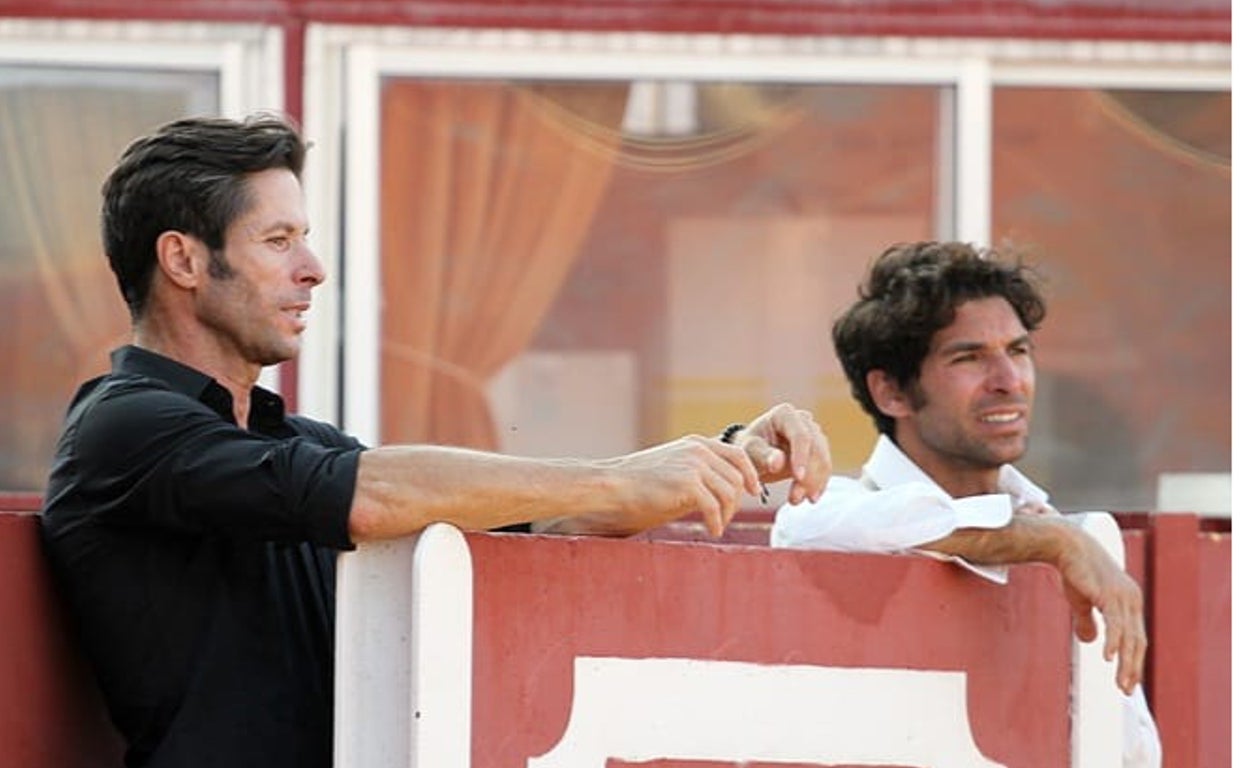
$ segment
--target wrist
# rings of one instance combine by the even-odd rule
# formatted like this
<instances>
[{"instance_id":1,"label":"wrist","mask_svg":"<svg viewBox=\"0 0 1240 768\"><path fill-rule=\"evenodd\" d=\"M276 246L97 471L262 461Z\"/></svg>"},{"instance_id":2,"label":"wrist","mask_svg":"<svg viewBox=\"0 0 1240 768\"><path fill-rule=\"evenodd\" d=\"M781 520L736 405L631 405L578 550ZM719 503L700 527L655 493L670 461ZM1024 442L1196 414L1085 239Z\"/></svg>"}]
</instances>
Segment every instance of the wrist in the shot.
<instances>
[{"instance_id":1,"label":"wrist","mask_svg":"<svg viewBox=\"0 0 1240 768\"><path fill-rule=\"evenodd\" d=\"M1036 519L1045 529L1049 535L1052 544L1051 548L1052 556L1048 561L1062 572L1070 564L1077 561L1081 558L1088 546L1088 537L1078 525L1059 517L1041 517Z\"/></svg>"},{"instance_id":2,"label":"wrist","mask_svg":"<svg viewBox=\"0 0 1240 768\"><path fill-rule=\"evenodd\" d=\"M718 439L725 444L736 444L741 433L745 431L748 425L734 422L725 427L721 432ZM769 500L770 496L769 490L764 482L760 486L759 499L762 504L766 504ZM762 469L755 462L755 466L761 474ZM750 456L751 463L754 457Z\"/></svg>"}]
</instances>

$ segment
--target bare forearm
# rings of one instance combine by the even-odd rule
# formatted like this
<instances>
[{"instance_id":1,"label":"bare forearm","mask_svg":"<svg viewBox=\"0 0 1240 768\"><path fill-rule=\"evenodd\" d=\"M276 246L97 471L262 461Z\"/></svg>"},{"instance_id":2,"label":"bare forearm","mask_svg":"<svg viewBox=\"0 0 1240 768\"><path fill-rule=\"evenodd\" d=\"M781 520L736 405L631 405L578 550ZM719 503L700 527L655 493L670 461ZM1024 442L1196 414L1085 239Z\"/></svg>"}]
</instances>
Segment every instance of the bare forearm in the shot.
<instances>
[{"instance_id":1,"label":"bare forearm","mask_svg":"<svg viewBox=\"0 0 1240 768\"><path fill-rule=\"evenodd\" d=\"M746 449L711 438L692 435L608 460L533 459L436 446L385 446L366 451L361 456L348 530L354 541L399 537L417 531L434 522L447 522L466 529L487 529L529 521L543 529L561 532L624 535L654 527L694 511L701 513L710 531L718 537L736 511L742 493L757 494L760 490L759 472ZM759 458L772 478L787 472L797 479L803 496L817 499L829 472L829 453L821 431L808 415L781 404L755 421L766 439L788 442L787 450L772 447Z\"/></svg>"},{"instance_id":2,"label":"bare forearm","mask_svg":"<svg viewBox=\"0 0 1240 768\"><path fill-rule=\"evenodd\" d=\"M484 530L514 523L584 514L595 506L602 510L615 506L611 486L600 462L524 459L469 450L434 446L385 446L362 453L350 519L350 533L355 541L392 538L415 532L434 522L447 522L465 529Z\"/></svg>"},{"instance_id":3,"label":"bare forearm","mask_svg":"<svg viewBox=\"0 0 1240 768\"><path fill-rule=\"evenodd\" d=\"M1039 517L1017 514L1003 527L994 529L974 528L961 528L938 540L924 544L921 548L958 556L982 565L994 565L1035 562L1047 563L1058 567L1073 550L1082 546L1083 533L1071 522L1061 517Z\"/></svg>"}]
</instances>

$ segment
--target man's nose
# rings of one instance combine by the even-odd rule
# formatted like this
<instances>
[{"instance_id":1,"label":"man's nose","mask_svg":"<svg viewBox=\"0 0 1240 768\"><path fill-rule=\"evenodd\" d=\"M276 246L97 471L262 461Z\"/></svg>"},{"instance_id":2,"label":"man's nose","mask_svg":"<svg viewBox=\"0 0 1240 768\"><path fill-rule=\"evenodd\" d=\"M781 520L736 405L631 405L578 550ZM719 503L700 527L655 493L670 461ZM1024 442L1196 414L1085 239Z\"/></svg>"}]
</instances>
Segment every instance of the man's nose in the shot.
<instances>
[{"instance_id":1,"label":"man's nose","mask_svg":"<svg viewBox=\"0 0 1240 768\"><path fill-rule=\"evenodd\" d=\"M314 286L321 284L326 279L326 272L323 264L314 251L308 245L302 244L302 258L297 277L299 283L304 282Z\"/></svg>"},{"instance_id":2,"label":"man's nose","mask_svg":"<svg viewBox=\"0 0 1240 768\"><path fill-rule=\"evenodd\" d=\"M1006 355L999 355L992 359L988 372L988 383L993 390L1008 392L1019 389L1022 378L1022 371L1012 358Z\"/></svg>"}]
</instances>

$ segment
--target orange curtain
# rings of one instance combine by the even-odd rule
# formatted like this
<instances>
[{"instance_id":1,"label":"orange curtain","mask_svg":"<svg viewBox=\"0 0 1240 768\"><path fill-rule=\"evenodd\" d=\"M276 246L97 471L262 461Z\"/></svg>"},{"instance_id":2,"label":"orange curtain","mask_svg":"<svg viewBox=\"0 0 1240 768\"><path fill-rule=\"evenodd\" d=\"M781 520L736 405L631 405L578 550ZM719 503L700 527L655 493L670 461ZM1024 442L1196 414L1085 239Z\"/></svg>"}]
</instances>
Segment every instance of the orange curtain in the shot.
<instances>
[{"instance_id":1,"label":"orange curtain","mask_svg":"<svg viewBox=\"0 0 1240 768\"><path fill-rule=\"evenodd\" d=\"M0 198L6 201L0 216L0 317L3 327L0 349L5 369L0 381L0 489L36 490L42 487L55 438L69 398L82 379L108 370L107 351L128 338L129 319L99 242L100 184L129 139L182 111L184 99L182 94L64 86L0 88Z\"/></svg>"},{"instance_id":2,"label":"orange curtain","mask_svg":"<svg viewBox=\"0 0 1240 768\"><path fill-rule=\"evenodd\" d=\"M486 393L487 381L528 345L573 264L610 178L627 91L623 85L462 83L397 80L385 84L382 100L382 174L381 405L383 442L439 443L493 449L499 445ZM581 124L609 127L604 141L579 134Z\"/></svg>"}]
</instances>

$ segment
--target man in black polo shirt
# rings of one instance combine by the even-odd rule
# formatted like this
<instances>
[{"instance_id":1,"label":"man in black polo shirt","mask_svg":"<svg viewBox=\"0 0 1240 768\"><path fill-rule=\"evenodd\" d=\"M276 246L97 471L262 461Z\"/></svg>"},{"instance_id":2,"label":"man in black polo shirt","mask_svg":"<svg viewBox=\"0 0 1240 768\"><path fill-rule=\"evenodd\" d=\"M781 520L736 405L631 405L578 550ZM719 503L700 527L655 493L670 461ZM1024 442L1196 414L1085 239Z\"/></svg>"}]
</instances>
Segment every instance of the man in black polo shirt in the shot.
<instances>
[{"instance_id":1,"label":"man in black polo shirt","mask_svg":"<svg viewBox=\"0 0 1240 768\"><path fill-rule=\"evenodd\" d=\"M133 319L133 344L113 352L111 373L84 384L72 402L52 467L42 518L46 549L115 722L127 742L129 766L325 767L331 764L334 555L360 541L408 535L438 520L477 530L530 522L539 530L623 535L699 511L717 536L733 515L742 493L758 494L762 482L791 479L790 499L817 499L831 470L826 439L809 414L780 404L722 440L692 436L606 461L534 460L438 446L364 446L331 426L284 413L281 398L256 386L261 368L296 356L312 290L324 280L323 267L304 241L308 229L299 180L306 145L294 129L278 117L256 116L245 121L188 118L131 143L104 185L103 228L105 250Z\"/></svg>"}]
</instances>

